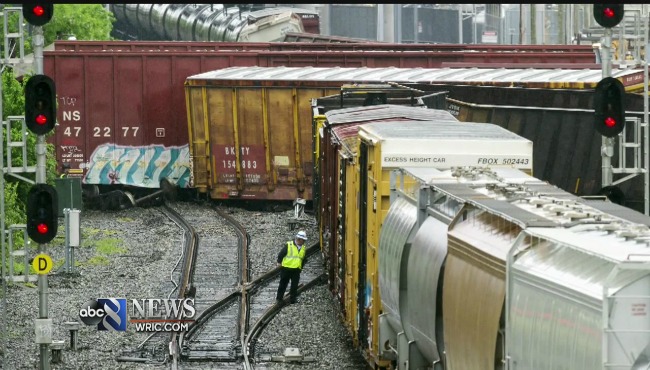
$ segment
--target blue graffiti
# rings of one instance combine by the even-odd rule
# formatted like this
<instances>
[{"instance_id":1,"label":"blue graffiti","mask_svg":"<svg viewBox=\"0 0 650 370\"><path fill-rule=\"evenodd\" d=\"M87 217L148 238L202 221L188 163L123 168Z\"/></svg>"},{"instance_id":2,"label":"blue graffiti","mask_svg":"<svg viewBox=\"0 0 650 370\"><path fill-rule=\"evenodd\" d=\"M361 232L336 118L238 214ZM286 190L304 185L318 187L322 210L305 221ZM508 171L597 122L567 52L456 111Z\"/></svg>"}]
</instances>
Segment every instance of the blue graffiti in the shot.
<instances>
[{"instance_id":1,"label":"blue graffiti","mask_svg":"<svg viewBox=\"0 0 650 370\"><path fill-rule=\"evenodd\" d=\"M96 148L86 165L86 173L82 182L89 184L105 185L118 184L152 188L159 188L160 180L164 178L182 188L187 188L190 184L190 166L189 145L168 147L160 145L142 146L129 146L110 144L102 144Z\"/></svg>"}]
</instances>

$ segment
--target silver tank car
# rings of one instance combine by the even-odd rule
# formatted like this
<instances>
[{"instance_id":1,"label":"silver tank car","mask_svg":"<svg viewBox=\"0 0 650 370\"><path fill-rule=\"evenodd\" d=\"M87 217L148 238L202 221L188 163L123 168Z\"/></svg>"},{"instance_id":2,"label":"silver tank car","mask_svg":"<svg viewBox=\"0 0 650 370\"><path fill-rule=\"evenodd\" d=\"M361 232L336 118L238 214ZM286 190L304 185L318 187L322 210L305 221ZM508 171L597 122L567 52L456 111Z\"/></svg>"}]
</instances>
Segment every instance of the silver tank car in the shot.
<instances>
[{"instance_id":1,"label":"silver tank car","mask_svg":"<svg viewBox=\"0 0 650 370\"><path fill-rule=\"evenodd\" d=\"M222 4L112 4L111 8L116 18L115 32L124 39L153 40L188 41L218 41L231 42L254 41L262 42L281 41L287 32L304 32L301 19L296 13L287 8L273 8L251 11L242 10L236 7L225 8Z\"/></svg>"},{"instance_id":2,"label":"silver tank car","mask_svg":"<svg viewBox=\"0 0 650 370\"><path fill-rule=\"evenodd\" d=\"M650 217L606 201L582 199L513 168L476 167L441 170L429 168L404 168L394 171L391 177L391 206L381 231L379 282L385 311L380 329L382 356L416 368L456 369L561 369L582 370L605 369L647 370L650 362ZM395 338L394 332L403 329Z\"/></svg>"}]
</instances>

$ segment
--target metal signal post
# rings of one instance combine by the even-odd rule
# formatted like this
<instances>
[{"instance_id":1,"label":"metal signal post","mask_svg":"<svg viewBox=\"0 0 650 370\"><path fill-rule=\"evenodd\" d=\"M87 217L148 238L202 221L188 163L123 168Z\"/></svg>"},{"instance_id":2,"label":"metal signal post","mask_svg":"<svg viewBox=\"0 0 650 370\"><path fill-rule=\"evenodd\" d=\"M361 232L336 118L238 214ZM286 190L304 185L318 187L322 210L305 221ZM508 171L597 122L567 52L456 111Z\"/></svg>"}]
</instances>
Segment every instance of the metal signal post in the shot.
<instances>
[{"instance_id":1,"label":"metal signal post","mask_svg":"<svg viewBox=\"0 0 650 370\"><path fill-rule=\"evenodd\" d=\"M601 61L602 65L602 77L604 81L607 78L611 77L611 46L612 28L619 24L623 18L624 14L624 4L593 4L593 14L595 19L598 24L604 27L604 34L601 45L602 55ZM614 150L614 140L613 135L605 135L601 137L602 139L601 149L602 167L602 188L611 185L613 181L613 170L611 162ZM626 122L624 116L621 122L612 121L613 126L620 126L621 131ZM599 111L603 107L595 107L597 129L600 122L598 122ZM603 101L602 104L607 104L607 101ZM613 129L610 131L618 131Z\"/></svg>"},{"instance_id":2,"label":"metal signal post","mask_svg":"<svg viewBox=\"0 0 650 370\"><path fill-rule=\"evenodd\" d=\"M36 154L36 169L35 180L36 184L46 184L46 144L44 135L53 129L56 116L56 105L54 85L47 76L38 76L43 74L43 58L44 40L42 26L49 22L53 15L53 3L28 3L23 5L23 14L28 23L34 26L32 35L34 56L34 67L36 75L31 78L38 78L38 81L26 86L29 99L26 98L26 121L28 128L37 135ZM38 278L39 312L38 319L35 320L36 340L40 348L40 370L50 370L50 346L52 339L52 322L48 315L48 302L49 294L47 274L41 273ZM51 202L56 203L56 192L49 189L41 191L50 194L50 196L40 196L40 204L44 210L52 206ZM44 253L45 249L44 245L39 242L47 239L51 236L52 228L37 228L37 233L43 230L47 236L38 237L39 246L38 248L39 254ZM44 226L48 221L40 221ZM57 227L53 227L55 232Z\"/></svg>"}]
</instances>

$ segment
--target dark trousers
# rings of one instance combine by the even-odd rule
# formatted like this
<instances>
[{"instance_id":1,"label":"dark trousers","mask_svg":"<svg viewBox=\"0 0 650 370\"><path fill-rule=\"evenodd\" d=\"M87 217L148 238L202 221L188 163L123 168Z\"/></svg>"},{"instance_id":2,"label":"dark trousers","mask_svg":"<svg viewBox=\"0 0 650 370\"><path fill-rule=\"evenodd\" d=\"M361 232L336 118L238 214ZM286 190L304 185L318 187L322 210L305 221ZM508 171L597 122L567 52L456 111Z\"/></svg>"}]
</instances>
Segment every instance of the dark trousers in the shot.
<instances>
[{"instance_id":1,"label":"dark trousers","mask_svg":"<svg viewBox=\"0 0 650 370\"><path fill-rule=\"evenodd\" d=\"M282 267L280 274L280 282L278 288L276 299L279 300L283 299L289 280L291 280L290 294L290 298L291 302L296 302L297 296L297 292L300 276L301 270L297 269Z\"/></svg>"}]
</instances>

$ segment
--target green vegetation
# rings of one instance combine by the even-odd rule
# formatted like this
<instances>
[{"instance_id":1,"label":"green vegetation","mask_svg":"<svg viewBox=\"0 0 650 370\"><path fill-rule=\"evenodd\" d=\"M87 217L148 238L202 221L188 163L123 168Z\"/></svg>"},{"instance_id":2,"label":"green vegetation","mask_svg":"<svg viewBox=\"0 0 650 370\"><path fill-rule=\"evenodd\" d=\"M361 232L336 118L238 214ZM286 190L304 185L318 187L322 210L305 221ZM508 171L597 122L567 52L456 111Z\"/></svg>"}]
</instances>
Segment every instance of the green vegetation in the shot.
<instances>
[{"instance_id":1,"label":"green vegetation","mask_svg":"<svg viewBox=\"0 0 650 370\"><path fill-rule=\"evenodd\" d=\"M95 256L87 260L86 264L90 266L94 266L107 265L111 262L110 261L106 256Z\"/></svg>"},{"instance_id":2,"label":"green vegetation","mask_svg":"<svg viewBox=\"0 0 650 370\"><path fill-rule=\"evenodd\" d=\"M54 4L54 13L52 19L42 27L46 46L51 44L56 40L66 40L73 36L78 40L111 40L112 24L116 21L113 13L105 9L103 5L99 4ZM30 31L30 25L24 22L25 42L25 53L28 54L32 53L32 45ZM18 31L18 26L19 12L9 12L8 29L14 32ZM4 37L0 39L0 44L4 51ZM5 6L18 6L16 5L6 4ZM0 26L0 33L4 32Z\"/></svg>"},{"instance_id":3,"label":"green vegetation","mask_svg":"<svg viewBox=\"0 0 650 370\"><path fill-rule=\"evenodd\" d=\"M124 254L127 250L124 248L118 246L122 243L120 239L112 238L107 238L101 240L97 242L97 246L96 251L99 253L106 255Z\"/></svg>"},{"instance_id":4,"label":"green vegetation","mask_svg":"<svg viewBox=\"0 0 650 370\"><path fill-rule=\"evenodd\" d=\"M116 221L123 222L132 222L135 220L129 217L120 217L116 219L118 220Z\"/></svg>"},{"instance_id":5,"label":"green vegetation","mask_svg":"<svg viewBox=\"0 0 650 370\"><path fill-rule=\"evenodd\" d=\"M102 4L55 4L53 17L50 22L43 26L45 44L48 45L58 39L62 39L66 40L73 35L78 40L111 40L110 34L112 30L112 23L116 21L112 12L106 10Z\"/></svg>"}]
</instances>

